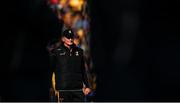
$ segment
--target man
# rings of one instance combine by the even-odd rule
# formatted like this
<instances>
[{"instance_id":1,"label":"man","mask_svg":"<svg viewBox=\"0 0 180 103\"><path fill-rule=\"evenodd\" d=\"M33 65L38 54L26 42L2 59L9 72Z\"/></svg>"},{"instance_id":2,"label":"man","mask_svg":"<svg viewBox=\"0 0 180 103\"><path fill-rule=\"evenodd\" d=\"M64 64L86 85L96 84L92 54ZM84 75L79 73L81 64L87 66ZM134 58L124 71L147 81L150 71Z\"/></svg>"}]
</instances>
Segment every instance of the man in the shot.
<instances>
[{"instance_id":1,"label":"man","mask_svg":"<svg viewBox=\"0 0 180 103\"><path fill-rule=\"evenodd\" d=\"M88 95L91 91L90 87L89 89L88 79L86 73L84 62L83 54L83 50L82 49L77 47L73 42L74 34L72 30L70 29L68 29L63 32L63 33L61 41L62 41L61 45L52 51L52 55L53 65L52 69L55 74L55 87L60 93L60 98L62 98L64 102L65 101L74 102L72 101L79 102L80 102L84 100L84 95Z\"/></svg>"}]
</instances>

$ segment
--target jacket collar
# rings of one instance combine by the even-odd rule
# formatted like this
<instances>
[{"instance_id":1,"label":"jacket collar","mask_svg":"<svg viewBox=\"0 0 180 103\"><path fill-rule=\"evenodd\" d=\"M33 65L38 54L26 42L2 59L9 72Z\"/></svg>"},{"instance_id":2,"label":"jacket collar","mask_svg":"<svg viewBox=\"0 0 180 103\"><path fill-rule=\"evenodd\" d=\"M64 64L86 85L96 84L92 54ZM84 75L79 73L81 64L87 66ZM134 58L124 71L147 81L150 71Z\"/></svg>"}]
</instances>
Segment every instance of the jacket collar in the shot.
<instances>
[{"instance_id":1,"label":"jacket collar","mask_svg":"<svg viewBox=\"0 0 180 103\"><path fill-rule=\"evenodd\" d=\"M65 50L70 51L70 49L65 46L63 42L61 45ZM74 50L76 46L74 43L71 45L72 50L73 49Z\"/></svg>"}]
</instances>

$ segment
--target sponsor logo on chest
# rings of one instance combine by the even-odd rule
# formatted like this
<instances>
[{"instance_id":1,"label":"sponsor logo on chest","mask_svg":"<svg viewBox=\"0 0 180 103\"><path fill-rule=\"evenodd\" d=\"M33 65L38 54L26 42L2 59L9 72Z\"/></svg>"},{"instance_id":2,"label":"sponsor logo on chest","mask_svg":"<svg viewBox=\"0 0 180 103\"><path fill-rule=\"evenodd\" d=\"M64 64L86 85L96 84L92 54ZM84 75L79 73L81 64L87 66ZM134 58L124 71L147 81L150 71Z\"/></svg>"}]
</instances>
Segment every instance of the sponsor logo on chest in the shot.
<instances>
[{"instance_id":1,"label":"sponsor logo on chest","mask_svg":"<svg viewBox=\"0 0 180 103\"><path fill-rule=\"evenodd\" d=\"M79 56L79 52L77 50L75 53L76 56Z\"/></svg>"}]
</instances>

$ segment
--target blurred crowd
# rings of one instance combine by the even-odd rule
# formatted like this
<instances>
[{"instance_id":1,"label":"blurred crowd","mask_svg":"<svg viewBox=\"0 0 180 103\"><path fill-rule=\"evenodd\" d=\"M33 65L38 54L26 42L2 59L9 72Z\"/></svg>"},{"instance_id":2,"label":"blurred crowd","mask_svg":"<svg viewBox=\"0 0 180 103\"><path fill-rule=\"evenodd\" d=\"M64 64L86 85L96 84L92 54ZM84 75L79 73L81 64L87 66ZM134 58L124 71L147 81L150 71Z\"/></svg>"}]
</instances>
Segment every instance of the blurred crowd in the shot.
<instances>
[{"instance_id":1,"label":"blurred crowd","mask_svg":"<svg viewBox=\"0 0 180 103\"><path fill-rule=\"evenodd\" d=\"M90 34L91 36L90 29L90 18L88 14L87 1L85 0L49 0L49 2L48 3L51 8L59 19L60 20L63 22L63 27L61 33L58 34L61 35L64 30L68 28L71 28L74 32L75 35L74 42L77 46L82 48L84 50L85 62L86 62L85 65L89 79L89 83L91 84L92 91L93 89L95 92L96 86L96 76L93 69L93 64L90 51ZM57 43L56 45L58 45Z\"/></svg>"}]
</instances>

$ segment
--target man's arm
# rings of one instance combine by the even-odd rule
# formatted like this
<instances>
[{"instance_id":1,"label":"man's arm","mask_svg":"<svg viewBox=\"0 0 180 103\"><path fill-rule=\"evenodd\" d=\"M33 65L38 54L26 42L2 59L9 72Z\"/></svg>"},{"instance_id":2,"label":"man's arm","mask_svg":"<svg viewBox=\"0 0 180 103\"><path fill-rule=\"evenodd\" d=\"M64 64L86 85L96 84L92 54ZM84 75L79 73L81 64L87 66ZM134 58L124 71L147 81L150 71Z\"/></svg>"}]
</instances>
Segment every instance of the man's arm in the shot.
<instances>
[{"instance_id":1,"label":"man's arm","mask_svg":"<svg viewBox=\"0 0 180 103\"><path fill-rule=\"evenodd\" d=\"M50 75L49 80L50 78L49 82L50 80L50 86L52 89L52 83L53 85L52 80L53 73L55 72L55 70L57 60L56 59L56 55L55 50L52 50L51 54L50 52L50 74L49 72Z\"/></svg>"},{"instance_id":2,"label":"man's arm","mask_svg":"<svg viewBox=\"0 0 180 103\"><path fill-rule=\"evenodd\" d=\"M90 85L88 81L87 73L86 70L85 66L84 57L82 57L82 61L81 66L83 78L83 83L85 84L85 88L83 88L83 92L86 96L87 95L91 92Z\"/></svg>"}]
</instances>

